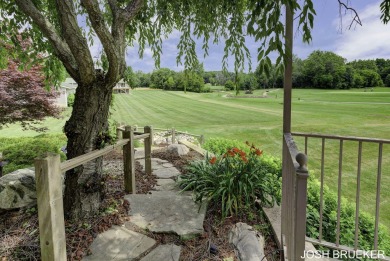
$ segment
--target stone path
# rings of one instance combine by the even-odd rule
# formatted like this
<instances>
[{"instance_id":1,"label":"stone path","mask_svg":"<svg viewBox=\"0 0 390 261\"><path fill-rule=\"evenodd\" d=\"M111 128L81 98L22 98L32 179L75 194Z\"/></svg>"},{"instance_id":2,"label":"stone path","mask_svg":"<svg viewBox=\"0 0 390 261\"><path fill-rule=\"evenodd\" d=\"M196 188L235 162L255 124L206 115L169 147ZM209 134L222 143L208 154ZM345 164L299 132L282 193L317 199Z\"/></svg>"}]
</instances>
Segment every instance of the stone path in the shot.
<instances>
[{"instance_id":1,"label":"stone path","mask_svg":"<svg viewBox=\"0 0 390 261\"><path fill-rule=\"evenodd\" d=\"M158 245L155 240L144 235L125 228L135 226L157 233L175 233L185 240L203 232L203 221L205 217L206 205L199 206L193 201L190 193L180 193L175 181L180 173L172 164L165 160L156 158L152 158L152 166L153 174L157 176L157 185L150 194L136 194L126 195L125 198L130 202L130 209L129 213L130 219L130 226L115 226L109 230L99 235L94 241L91 246L92 255L84 258L85 261L122 260L139 260L139 257L145 255L140 261L178 261L180 256L181 247L176 245ZM136 158L142 166L144 164L143 155L141 151L136 152Z\"/></svg>"}]
</instances>

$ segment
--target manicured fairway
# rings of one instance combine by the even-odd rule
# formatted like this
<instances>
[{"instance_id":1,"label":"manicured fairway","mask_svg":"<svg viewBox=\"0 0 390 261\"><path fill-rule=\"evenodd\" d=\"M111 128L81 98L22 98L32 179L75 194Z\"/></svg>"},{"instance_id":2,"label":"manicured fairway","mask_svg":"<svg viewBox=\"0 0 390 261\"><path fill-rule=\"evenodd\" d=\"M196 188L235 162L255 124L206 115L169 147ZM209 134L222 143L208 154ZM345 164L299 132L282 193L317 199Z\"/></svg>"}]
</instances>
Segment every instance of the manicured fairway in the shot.
<instances>
[{"instance_id":1,"label":"manicured fairway","mask_svg":"<svg viewBox=\"0 0 390 261\"><path fill-rule=\"evenodd\" d=\"M116 95L113 117L116 121L141 126L150 124L156 127L171 128L188 131L196 134L204 134L206 138L213 137L224 137L244 141L249 141L258 144L268 153L281 156L282 112L283 95L282 90L271 90L268 94L268 98L226 98L226 93L201 94L152 90L136 90L130 95ZM339 91L315 90L293 90L293 117L292 130L296 132L308 132L338 135L361 136L365 137L390 139L390 89L378 88L373 92L365 92L361 90ZM363 149L360 202L360 208L371 213L375 213L375 204L377 161L378 150L376 145L364 144ZM342 195L355 204L356 193L357 157L357 143L345 142L342 182ZM390 227L390 194L387 189L390 179L390 145L385 145L383 155L381 205L380 211L381 222ZM337 189L339 142L329 141L326 145L324 176L325 184L330 186L336 193ZM320 140L309 140L308 156L311 174L320 177L321 144ZM296 138L299 148L304 149L303 138ZM261 95L262 91L254 94Z\"/></svg>"},{"instance_id":2,"label":"manicured fairway","mask_svg":"<svg viewBox=\"0 0 390 261\"><path fill-rule=\"evenodd\" d=\"M176 92L170 92L158 90L139 89L131 92L130 95L122 94L115 95L114 105L111 111L111 119L116 121L139 126L150 125L161 128L174 128L196 134L203 134L206 138L215 137L221 137L253 142L258 145L267 153L281 156L282 125L283 91L279 89L270 90L267 98L227 98L225 92L203 94ZM292 131L354 136L390 139L390 88L375 88L373 92L355 89L345 91L323 90L293 90L293 101ZM362 210L375 214L376 179L378 147L364 144L363 148L360 201ZM354 204L356 196L357 143L345 142L342 182L342 195ZM384 145L381 189L381 206L380 210L381 222L390 227L390 193L388 188L390 184L390 145ZM325 158L325 183L337 192L338 160L339 146L338 142L327 142ZM309 139L309 167L311 175L320 176L321 142ZM23 132L14 126L0 130L0 137L33 135L33 132ZM50 132L56 133L61 132L66 117L60 120L48 119L46 123L50 128ZM299 149L304 150L303 138L296 138ZM254 95L262 95L263 91L256 91Z\"/></svg>"}]
</instances>

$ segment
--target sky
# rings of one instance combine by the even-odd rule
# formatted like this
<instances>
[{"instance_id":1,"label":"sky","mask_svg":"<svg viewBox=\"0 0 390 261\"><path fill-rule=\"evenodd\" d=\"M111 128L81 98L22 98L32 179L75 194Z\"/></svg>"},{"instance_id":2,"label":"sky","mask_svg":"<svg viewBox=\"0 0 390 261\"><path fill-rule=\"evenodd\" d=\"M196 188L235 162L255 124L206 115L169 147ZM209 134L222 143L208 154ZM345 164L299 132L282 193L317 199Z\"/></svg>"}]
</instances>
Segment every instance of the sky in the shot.
<instances>
[{"instance_id":1,"label":"sky","mask_svg":"<svg viewBox=\"0 0 390 261\"><path fill-rule=\"evenodd\" d=\"M331 51L345 58L349 61L360 59L370 59L381 58L390 59L390 25L385 25L380 22L380 1L372 0L348 0L349 4L357 11L362 22L362 26L357 25L348 30L351 19L351 14L342 12L342 19L340 19L339 5L337 0L313 0L317 14L314 24L314 28L312 32L313 39L310 44L306 44L301 41L301 35L295 32L293 53L304 60L313 50ZM185 67L176 64L177 47L176 47L180 34L175 32L163 41L163 52L160 67L165 67L177 71L181 71ZM146 72L150 72L154 70L155 66L151 51L147 47L142 60L138 55L138 49L136 46L127 48L126 63L132 67L134 71L140 70ZM209 56L203 59L203 52L200 47L197 49L200 62L203 62L205 71L218 71L222 69L223 44L218 45L210 45ZM257 63L256 56L258 44L253 39L248 37L246 40L246 45L250 50L253 57L252 62L252 69L256 69ZM234 59L229 59L229 71L233 71ZM247 65L245 71L249 70ZM201 39L198 45L201 46Z\"/></svg>"}]
</instances>

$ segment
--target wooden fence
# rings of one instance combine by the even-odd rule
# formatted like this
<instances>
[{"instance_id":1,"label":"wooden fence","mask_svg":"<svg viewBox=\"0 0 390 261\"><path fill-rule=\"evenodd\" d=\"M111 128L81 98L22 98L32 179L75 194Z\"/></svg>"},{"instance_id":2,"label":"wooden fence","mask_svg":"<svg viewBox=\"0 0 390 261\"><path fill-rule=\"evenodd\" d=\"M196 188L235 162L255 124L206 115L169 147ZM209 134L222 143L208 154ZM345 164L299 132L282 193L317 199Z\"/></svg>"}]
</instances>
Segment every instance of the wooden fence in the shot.
<instances>
[{"instance_id":1,"label":"wooden fence","mask_svg":"<svg viewBox=\"0 0 390 261\"><path fill-rule=\"evenodd\" d=\"M198 135L185 132L176 130L175 128L153 128L153 130L157 131L165 131L170 132L171 136L171 142L174 143L177 141L176 136L178 134L183 134L191 136L197 138L200 144L203 145L205 141L204 135ZM120 137L122 131L124 131L124 125L122 124L117 124L117 137ZM134 126L134 132L137 133L138 133L138 127L136 126Z\"/></svg>"},{"instance_id":2,"label":"wooden fence","mask_svg":"<svg viewBox=\"0 0 390 261\"><path fill-rule=\"evenodd\" d=\"M134 131L134 127L126 126L124 129L119 131L123 132L123 139L118 140L116 144L108 146L100 150L96 150L66 161L61 163L59 154L50 154L35 160L36 189L37 193L38 215L40 236L41 258L44 261L59 261L66 260L66 245L64 219L63 200L63 184L62 173L97 158L105 155L119 147L123 147L124 169L124 179L125 191L128 193L136 193L135 173L135 161L134 140L144 139L145 157L145 174L150 175L152 171L151 164L151 146L153 142L153 130L151 126L145 126L143 133Z\"/></svg>"}]
</instances>

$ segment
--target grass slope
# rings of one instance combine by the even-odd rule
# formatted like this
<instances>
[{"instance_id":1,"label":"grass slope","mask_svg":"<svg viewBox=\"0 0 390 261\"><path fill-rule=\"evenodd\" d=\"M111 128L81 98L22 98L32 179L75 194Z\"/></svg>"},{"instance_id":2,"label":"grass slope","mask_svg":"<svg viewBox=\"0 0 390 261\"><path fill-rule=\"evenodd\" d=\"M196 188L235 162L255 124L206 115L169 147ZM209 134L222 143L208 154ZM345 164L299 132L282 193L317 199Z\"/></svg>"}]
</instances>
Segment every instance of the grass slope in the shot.
<instances>
[{"instance_id":1,"label":"grass slope","mask_svg":"<svg viewBox=\"0 0 390 261\"><path fill-rule=\"evenodd\" d=\"M115 95L114 105L111 111L113 120L139 126L150 125L161 128L172 128L196 134L204 134L206 138L215 137L221 137L253 142L269 153L281 157L283 91L279 89L270 90L267 98L227 98L224 92L204 94L162 91L145 89L132 91L130 95L124 94ZM375 88L373 92L358 89L341 91L329 90L293 90L293 97L292 130L296 132L308 132L328 134L390 139L390 88ZM378 150L377 146L364 143L363 148L360 201L362 210L375 214L375 204L377 161ZM345 142L342 181L342 195L348 198L351 202L355 202L356 194L357 154L358 150L357 143ZM387 190L390 180L390 145L384 145L382 169L380 221L390 228L390 194ZM325 183L337 192L339 143L335 141L326 141L324 178ZM321 140L309 139L309 147L308 152L311 175L320 176ZM32 135L31 133L22 132L14 126L0 130L0 137ZM61 120L49 119L45 124L51 127L50 133L59 133L67 117ZM302 138L296 138L299 149L304 150L304 142ZM264 91L258 90L253 95L261 96Z\"/></svg>"}]
</instances>

